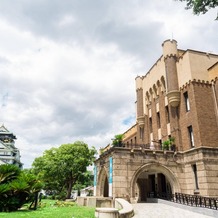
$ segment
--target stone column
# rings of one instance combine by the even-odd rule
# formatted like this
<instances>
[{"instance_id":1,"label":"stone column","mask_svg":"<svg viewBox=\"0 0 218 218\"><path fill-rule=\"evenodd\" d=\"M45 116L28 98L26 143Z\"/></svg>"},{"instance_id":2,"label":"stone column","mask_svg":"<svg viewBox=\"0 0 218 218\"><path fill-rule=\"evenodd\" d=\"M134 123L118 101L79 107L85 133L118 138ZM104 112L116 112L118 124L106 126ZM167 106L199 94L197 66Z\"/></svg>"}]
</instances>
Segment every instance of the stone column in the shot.
<instances>
[{"instance_id":1,"label":"stone column","mask_svg":"<svg viewBox=\"0 0 218 218\"><path fill-rule=\"evenodd\" d=\"M171 106L176 107L179 105L180 101L180 94L178 82L177 68L176 64L178 56L177 46L177 42L174 40L167 40L162 43L163 50L163 54L165 63L166 75L167 89L167 93L168 101Z\"/></svg>"}]
</instances>

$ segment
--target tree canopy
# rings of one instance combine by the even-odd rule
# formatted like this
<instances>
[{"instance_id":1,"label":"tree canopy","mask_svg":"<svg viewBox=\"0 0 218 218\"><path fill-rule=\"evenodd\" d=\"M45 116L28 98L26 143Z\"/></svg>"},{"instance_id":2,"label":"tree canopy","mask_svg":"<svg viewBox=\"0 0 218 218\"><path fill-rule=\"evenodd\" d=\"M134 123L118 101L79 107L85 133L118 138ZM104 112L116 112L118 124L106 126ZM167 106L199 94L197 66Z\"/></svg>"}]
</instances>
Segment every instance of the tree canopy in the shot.
<instances>
[{"instance_id":1,"label":"tree canopy","mask_svg":"<svg viewBox=\"0 0 218 218\"><path fill-rule=\"evenodd\" d=\"M81 141L77 141L72 144L64 144L57 148L52 148L44 152L42 156L35 159L32 165L33 169L32 169L35 174L39 175L45 184L44 189L48 192L57 194L66 193L66 198L70 198L73 186L79 182L85 175L88 166L92 164L95 158L96 151L93 147L89 149L88 145Z\"/></svg>"},{"instance_id":2,"label":"tree canopy","mask_svg":"<svg viewBox=\"0 0 218 218\"><path fill-rule=\"evenodd\" d=\"M205 14L209 9L214 8L218 6L218 1L216 0L178 0L182 2L185 1L186 3L186 9L193 9L194 14L197 14L198 15L202 13L203 14Z\"/></svg>"}]
</instances>

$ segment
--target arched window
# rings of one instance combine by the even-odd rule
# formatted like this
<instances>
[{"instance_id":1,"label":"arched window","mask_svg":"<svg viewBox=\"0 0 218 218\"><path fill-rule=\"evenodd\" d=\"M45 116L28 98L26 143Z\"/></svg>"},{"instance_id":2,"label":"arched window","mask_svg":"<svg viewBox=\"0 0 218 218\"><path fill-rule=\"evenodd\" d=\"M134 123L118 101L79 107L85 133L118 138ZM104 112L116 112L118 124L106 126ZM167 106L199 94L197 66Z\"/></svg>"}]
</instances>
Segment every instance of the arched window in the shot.
<instances>
[{"instance_id":1,"label":"arched window","mask_svg":"<svg viewBox=\"0 0 218 218\"><path fill-rule=\"evenodd\" d=\"M161 91L164 92L165 92L166 88L166 85L164 77L162 75L161 80Z\"/></svg>"}]
</instances>

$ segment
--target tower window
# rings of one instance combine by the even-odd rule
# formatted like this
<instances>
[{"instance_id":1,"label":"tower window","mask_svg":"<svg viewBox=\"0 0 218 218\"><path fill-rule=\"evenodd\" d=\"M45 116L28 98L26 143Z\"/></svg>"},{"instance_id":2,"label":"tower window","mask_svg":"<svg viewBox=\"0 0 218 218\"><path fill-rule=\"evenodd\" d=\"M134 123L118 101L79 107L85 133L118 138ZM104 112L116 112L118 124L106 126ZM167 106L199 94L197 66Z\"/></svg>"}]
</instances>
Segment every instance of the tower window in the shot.
<instances>
[{"instance_id":1,"label":"tower window","mask_svg":"<svg viewBox=\"0 0 218 218\"><path fill-rule=\"evenodd\" d=\"M144 140L143 139L144 128L142 127L140 127L140 139Z\"/></svg>"},{"instance_id":2,"label":"tower window","mask_svg":"<svg viewBox=\"0 0 218 218\"><path fill-rule=\"evenodd\" d=\"M152 125L152 118L150 116L149 120L149 124L150 132L153 132Z\"/></svg>"},{"instance_id":3,"label":"tower window","mask_svg":"<svg viewBox=\"0 0 218 218\"><path fill-rule=\"evenodd\" d=\"M160 138L159 143L159 149L162 150L162 140Z\"/></svg>"},{"instance_id":4,"label":"tower window","mask_svg":"<svg viewBox=\"0 0 218 218\"><path fill-rule=\"evenodd\" d=\"M187 112L190 111L190 105L189 101L188 92L185 92L184 95L184 97L186 109Z\"/></svg>"},{"instance_id":5,"label":"tower window","mask_svg":"<svg viewBox=\"0 0 218 218\"><path fill-rule=\"evenodd\" d=\"M165 108L166 115L166 119L167 123L170 123L170 119L169 108L167 105Z\"/></svg>"},{"instance_id":6,"label":"tower window","mask_svg":"<svg viewBox=\"0 0 218 218\"><path fill-rule=\"evenodd\" d=\"M199 188L198 183L197 171L197 167L195 163L194 165L192 165L193 172L194 174L195 183L195 187L198 191Z\"/></svg>"},{"instance_id":7,"label":"tower window","mask_svg":"<svg viewBox=\"0 0 218 218\"><path fill-rule=\"evenodd\" d=\"M194 138L192 126L189 126L188 129L189 136L191 147L192 147L196 146L194 144Z\"/></svg>"},{"instance_id":8,"label":"tower window","mask_svg":"<svg viewBox=\"0 0 218 218\"><path fill-rule=\"evenodd\" d=\"M161 126L160 117L160 113L158 111L157 116L157 125L159 129Z\"/></svg>"}]
</instances>

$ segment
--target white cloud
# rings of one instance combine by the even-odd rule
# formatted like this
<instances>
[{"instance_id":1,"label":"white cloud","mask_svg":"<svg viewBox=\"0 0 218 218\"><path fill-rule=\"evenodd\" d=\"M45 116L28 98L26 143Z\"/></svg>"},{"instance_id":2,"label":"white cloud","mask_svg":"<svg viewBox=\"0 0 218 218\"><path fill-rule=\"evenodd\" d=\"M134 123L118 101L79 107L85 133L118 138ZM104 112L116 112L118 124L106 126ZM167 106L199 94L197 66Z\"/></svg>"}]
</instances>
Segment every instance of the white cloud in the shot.
<instances>
[{"instance_id":1,"label":"white cloud","mask_svg":"<svg viewBox=\"0 0 218 218\"><path fill-rule=\"evenodd\" d=\"M8 1L2 0L0 11L0 45L0 49L1 113L0 121L18 137L16 145L20 150L24 167L30 167L34 158L42 154L44 150L61 144L82 140L91 146L101 147L106 146L114 135L124 132L134 123L135 111L135 77L146 73L161 54L161 45L164 40L172 37L172 33L181 48L185 49L189 48L209 51L218 52L217 41L217 24L214 20L215 16L214 10L203 16L193 16L191 11L184 10L184 4L172 0L160 1L125 0L99 1L47 1L30 1L22 0L12 5Z\"/></svg>"},{"instance_id":2,"label":"white cloud","mask_svg":"<svg viewBox=\"0 0 218 218\"><path fill-rule=\"evenodd\" d=\"M63 27L64 29L64 27L72 25L75 21L75 19L71 14L67 14L63 16L57 24L57 27L58 25L61 29Z\"/></svg>"}]
</instances>

